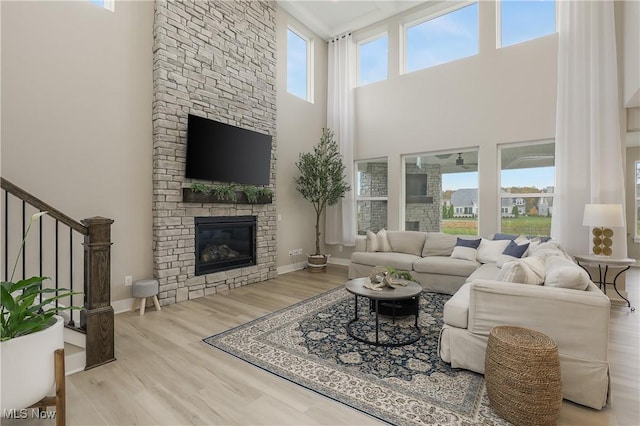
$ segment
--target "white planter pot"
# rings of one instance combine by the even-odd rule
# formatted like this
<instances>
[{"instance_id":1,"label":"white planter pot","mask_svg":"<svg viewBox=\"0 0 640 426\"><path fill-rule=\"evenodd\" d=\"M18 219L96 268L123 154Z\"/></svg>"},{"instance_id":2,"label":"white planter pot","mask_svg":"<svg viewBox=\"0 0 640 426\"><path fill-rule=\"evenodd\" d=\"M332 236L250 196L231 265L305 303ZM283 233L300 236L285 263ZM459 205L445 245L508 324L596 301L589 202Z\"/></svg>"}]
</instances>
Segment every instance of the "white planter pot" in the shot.
<instances>
[{"instance_id":1,"label":"white planter pot","mask_svg":"<svg viewBox=\"0 0 640 426\"><path fill-rule=\"evenodd\" d=\"M54 353L56 349L64 348L64 323L62 317L56 316L56 322L51 326L41 331L6 341L0 342L0 380L1 384L0 403L2 410L2 416L4 416L5 410L25 408L39 401L46 396L55 393Z\"/></svg>"}]
</instances>

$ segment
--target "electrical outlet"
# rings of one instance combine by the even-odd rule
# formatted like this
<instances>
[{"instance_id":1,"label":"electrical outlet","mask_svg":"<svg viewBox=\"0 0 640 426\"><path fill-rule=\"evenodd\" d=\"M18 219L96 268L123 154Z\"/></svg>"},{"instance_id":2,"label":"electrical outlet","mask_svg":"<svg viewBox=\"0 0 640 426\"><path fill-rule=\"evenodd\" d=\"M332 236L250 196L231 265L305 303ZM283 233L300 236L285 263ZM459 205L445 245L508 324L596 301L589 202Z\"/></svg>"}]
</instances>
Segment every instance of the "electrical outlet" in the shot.
<instances>
[{"instance_id":1,"label":"electrical outlet","mask_svg":"<svg viewBox=\"0 0 640 426\"><path fill-rule=\"evenodd\" d=\"M295 250L291 249L293 250L289 250L289 256L293 256L295 254Z\"/></svg>"},{"instance_id":2,"label":"electrical outlet","mask_svg":"<svg viewBox=\"0 0 640 426\"><path fill-rule=\"evenodd\" d=\"M296 253L294 254L301 255L303 254L303 249L301 248L299 248L295 250Z\"/></svg>"},{"instance_id":3,"label":"electrical outlet","mask_svg":"<svg viewBox=\"0 0 640 426\"><path fill-rule=\"evenodd\" d=\"M125 276L124 285L127 286L132 286L132 276Z\"/></svg>"}]
</instances>

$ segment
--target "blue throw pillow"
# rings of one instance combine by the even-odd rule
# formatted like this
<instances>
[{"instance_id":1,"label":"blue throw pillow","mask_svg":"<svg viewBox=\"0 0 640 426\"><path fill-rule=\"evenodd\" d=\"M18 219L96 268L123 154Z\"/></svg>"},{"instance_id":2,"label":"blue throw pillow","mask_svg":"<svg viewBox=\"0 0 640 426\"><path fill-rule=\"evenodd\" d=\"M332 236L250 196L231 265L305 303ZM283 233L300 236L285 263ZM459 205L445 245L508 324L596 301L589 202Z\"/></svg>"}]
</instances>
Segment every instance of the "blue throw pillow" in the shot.
<instances>
[{"instance_id":1,"label":"blue throw pillow","mask_svg":"<svg viewBox=\"0 0 640 426\"><path fill-rule=\"evenodd\" d=\"M522 245L518 245L515 241L511 241L507 247L505 249L502 254L515 257L518 258L522 258L522 257L526 252L530 244L528 243Z\"/></svg>"},{"instance_id":2,"label":"blue throw pillow","mask_svg":"<svg viewBox=\"0 0 640 426\"><path fill-rule=\"evenodd\" d=\"M492 239L495 240L510 240L512 241L519 237L517 236L519 235L507 234L499 233L495 233Z\"/></svg>"},{"instance_id":3,"label":"blue throw pillow","mask_svg":"<svg viewBox=\"0 0 640 426\"><path fill-rule=\"evenodd\" d=\"M481 239L465 239L457 238L456 245L456 246L467 247L471 248L476 249L478 248L481 242Z\"/></svg>"}]
</instances>

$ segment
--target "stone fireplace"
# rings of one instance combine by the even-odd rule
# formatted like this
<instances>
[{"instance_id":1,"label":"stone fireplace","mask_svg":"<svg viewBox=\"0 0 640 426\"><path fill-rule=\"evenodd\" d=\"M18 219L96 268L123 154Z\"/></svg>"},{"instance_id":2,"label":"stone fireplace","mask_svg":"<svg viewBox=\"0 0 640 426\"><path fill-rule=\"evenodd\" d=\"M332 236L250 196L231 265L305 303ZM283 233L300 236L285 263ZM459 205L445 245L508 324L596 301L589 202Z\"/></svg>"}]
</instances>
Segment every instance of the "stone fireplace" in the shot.
<instances>
[{"instance_id":1,"label":"stone fireplace","mask_svg":"<svg viewBox=\"0 0 640 426\"><path fill-rule=\"evenodd\" d=\"M276 277L276 230L275 195L271 204L257 204L185 202L182 190L191 186L191 180L185 178L187 118L189 113L273 136L271 159L270 187L275 193L276 147L276 3L270 1L224 2L156 1L154 17L153 106L153 273L160 283L159 300L164 305L195 298L251 283ZM254 217L252 247L228 242L225 238L241 235L244 231L217 234L207 231L205 238L213 241L209 247L196 245L196 230L202 219L216 221L222 217L233 223L237 218ZM227 255L226 261L210 269L212 258ZM233 265L236 251L241 261ZM251 259L247 259L245 251L251 253ZM238 166L242 167L242 159L238 159Z\"/></svg>"}]
</instances>

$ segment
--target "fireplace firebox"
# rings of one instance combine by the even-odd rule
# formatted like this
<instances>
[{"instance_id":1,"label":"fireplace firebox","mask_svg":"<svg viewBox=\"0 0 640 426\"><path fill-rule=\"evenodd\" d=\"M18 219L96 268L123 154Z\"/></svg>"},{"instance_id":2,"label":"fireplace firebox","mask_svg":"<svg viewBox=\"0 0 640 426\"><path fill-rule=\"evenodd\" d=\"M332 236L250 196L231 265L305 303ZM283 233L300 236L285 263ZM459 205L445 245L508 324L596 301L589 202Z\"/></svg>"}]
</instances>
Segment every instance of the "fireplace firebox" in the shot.
<instances>
[{"instance_id":1,"label":"fireplace firebox","mask_svg":"<svg viewBox=\"0 0 640 426\"><path fill-rule=\"evenodd\" d=\"M195 272L196 276L237 268L256 265L256 216L230 216L228 217L195 217L195 255L196 259Z\"/></svg>"}]
</instances>

